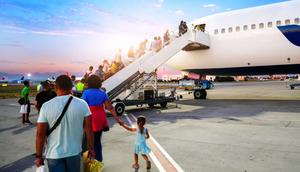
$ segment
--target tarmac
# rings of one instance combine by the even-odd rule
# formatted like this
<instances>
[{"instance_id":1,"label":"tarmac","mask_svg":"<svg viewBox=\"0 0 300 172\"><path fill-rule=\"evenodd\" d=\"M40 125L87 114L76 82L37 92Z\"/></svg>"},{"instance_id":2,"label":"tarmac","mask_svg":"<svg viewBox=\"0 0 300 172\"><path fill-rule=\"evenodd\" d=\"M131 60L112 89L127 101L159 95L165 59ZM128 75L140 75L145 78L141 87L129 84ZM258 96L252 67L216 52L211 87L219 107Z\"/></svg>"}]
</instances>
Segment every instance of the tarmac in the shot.
<instances>
[{"instance_id":1,"label":"tarmac","mask_svg":"<svg viewBox=\"0 0 300 172\"><path fill-rule=\"evenodd\" d=\"M300 167L300 89L290 90L285 81L263 81L265 82L220 83L215 85L214 89L208 91L208 100L194 100L192 94L184 94L183 99L175 103L169 104L167 108L163 109L158 106L152 109L146 106L140 107L129 107L126 112L127 116L122 116L122 120L129 124L134 122L134 116L143 115L147 118L146 127L155 141L149 139L149 143L157 141L157 145L150 143L153 154L151 171L193 171L197 172L202 171L248 172L253 171L299 171ZM16 99L1 99L0 107L0 172L9 171L35 171L33 154L35 150L35 125L22 125ZM125 130L115 123L112 117L109 117L110 131L103 134L103 148L105 172L120 172L134 171L131 167L133 160L133 150L135 135ZM164 157L169 160L176 170L166 170ZM145 161L140 157L140 171L146 171ZM32 110L31 119L35 123L37 119L36 110Z\"/></svg>"}]
</instances>

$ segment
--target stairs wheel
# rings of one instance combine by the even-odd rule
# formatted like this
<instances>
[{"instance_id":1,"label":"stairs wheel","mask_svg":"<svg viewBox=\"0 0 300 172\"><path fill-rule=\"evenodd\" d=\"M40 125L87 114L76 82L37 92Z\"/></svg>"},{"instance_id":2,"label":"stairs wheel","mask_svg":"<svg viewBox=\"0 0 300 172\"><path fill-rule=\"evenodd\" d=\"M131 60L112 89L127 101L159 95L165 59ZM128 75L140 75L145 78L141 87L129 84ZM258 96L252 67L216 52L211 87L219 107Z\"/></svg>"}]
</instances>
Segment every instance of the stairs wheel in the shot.
<instances>
[{"instance_id":1,"label":"stairs wheel","mask_svg":"<svg viewBox=\"0 0 300 172\"><path fill-rule=\"evenodd\" d=\"M125 109L125 105L122 103L117 103L115 106L115 111L118 116L120 116L124 113Z\"/></svg>"}]
</instances>

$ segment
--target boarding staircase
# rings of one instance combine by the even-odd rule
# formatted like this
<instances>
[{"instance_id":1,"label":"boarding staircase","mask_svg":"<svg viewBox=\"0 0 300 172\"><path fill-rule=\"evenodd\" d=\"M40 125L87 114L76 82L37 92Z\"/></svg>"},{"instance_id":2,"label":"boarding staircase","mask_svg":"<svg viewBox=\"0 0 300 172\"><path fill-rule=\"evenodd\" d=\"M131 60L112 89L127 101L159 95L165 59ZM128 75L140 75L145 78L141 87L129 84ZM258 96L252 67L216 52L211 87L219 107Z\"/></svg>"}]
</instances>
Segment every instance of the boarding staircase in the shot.
<instances>
[{"instance_id":1,"label":"boarding staircase","mask_svg":"<svg viewBox=\"0 0 300 172\"><path fill-rule=\"evenodd\" d=\"M172 57L180 51L182 50L187 51L191 51L204 49L208 49L210 46L210 39L208 34L202 31L196 30L188 30L185 34L172 40L169 44L165 46L158 52L149 52L145 54L141 57L122 69L112 76L103 82L102 86L105 88L111 100L116 98L120 94L127 89L134 83L138 81L142 77L143 77L145 73L150 73L154 71L159 67L165 63Z\"/></svg>"}]
</instances>

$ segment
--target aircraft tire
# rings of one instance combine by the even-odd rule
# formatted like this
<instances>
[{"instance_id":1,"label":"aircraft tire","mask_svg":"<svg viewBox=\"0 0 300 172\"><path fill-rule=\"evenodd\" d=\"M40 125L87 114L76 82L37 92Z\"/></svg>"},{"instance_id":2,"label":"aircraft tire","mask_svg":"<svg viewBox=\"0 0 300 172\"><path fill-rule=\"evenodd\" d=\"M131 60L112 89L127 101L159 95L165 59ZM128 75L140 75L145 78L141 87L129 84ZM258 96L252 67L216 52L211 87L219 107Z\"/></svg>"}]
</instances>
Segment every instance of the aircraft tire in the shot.
<instances>
[{"instance_id":1,"label":"aircraft tire","mask_svg":"<svg viewBox=\"0 0 300 172\"><path fill-rule=\"evenodd\" d=\"M163 102L161 104L160 102L160 106L163 108L166 108L167 106L167 102Z\"/></svg>"},{"instance_id":2,"label":"aircraft tire","mask_svg":"<svg viewBox=\"0 0 300 172\"><path fill-rule=\"evenodd\" d=\"M207 93L205 89L201 89L197 90L194 90L194 99L206 99Z\"/></svg>"}]
</instances>

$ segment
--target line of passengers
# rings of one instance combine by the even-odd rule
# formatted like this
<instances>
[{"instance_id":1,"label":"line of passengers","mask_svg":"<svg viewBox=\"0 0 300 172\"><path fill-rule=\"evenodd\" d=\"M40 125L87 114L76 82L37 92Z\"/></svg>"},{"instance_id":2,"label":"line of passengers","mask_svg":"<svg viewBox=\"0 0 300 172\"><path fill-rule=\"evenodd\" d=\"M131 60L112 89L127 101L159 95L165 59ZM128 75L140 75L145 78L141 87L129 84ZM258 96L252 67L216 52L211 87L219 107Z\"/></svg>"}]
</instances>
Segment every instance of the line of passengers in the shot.
<instances>
[{"instance_id":1,"label":"line of passengers","mask_svg":"<svg viewBox=\"0 0 300 172\"><path fill-rule=\"evenodd\" d=\"M127 54L127 59L122 58L122 50L120 49L119 48L114 58L111 63L106 59L99 65L97 70L93 73L93 66L90 66L88 71L84 74L83 79L87 80L87 78L93 74L97 75L102 81L106 80L107 79L116 73L123 68L142 56L147 53L147 51L153 52L157 53L158 52L164 47L168 45L176 36L174 34L170 34L169 30L166 30L166 31L163 36L163 41L160 36L155 36L153 40L151 42L149 48L147 45L148 41L146 38L144 41L140 42L137 49L135 50L134 46L130 46L130 47ZM178 36L180 36L187 32L188 28L186 23L185 21L181 21L179 27L179 31Z\"/></svg>"}]
</instances>

